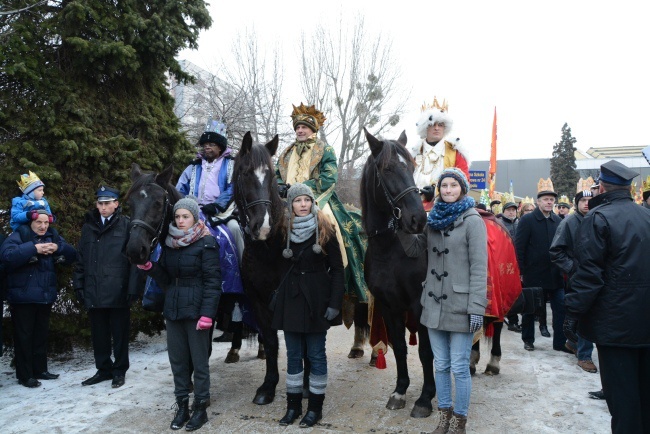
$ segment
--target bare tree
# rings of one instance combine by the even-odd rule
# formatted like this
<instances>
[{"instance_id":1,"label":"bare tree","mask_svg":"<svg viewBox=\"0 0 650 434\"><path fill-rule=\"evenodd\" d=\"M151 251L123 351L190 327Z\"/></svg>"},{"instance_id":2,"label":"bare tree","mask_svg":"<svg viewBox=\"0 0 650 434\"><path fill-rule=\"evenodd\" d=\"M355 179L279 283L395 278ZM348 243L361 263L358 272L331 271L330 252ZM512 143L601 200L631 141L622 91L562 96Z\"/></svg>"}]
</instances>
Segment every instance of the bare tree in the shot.
<instances>
[{"instance_id":1,"label":"bare tree","mask_svg":"<svg viewBox=\"0 0 650 434\"><path fill-rule=\"evenodd\" d=\"M301 86L309 104L316 104L328 117L328 121L321 131L321 136L331 144L340 146L338 161L339 171L343 177L356 175L356 167L368 152L363 135L363 128L367 127L376 134L380 134L399 122L406 99L397 86L401 73L392 51L392 41L383 34L373 34L366 31L363 17L357 15L349 26L341 17L339 29L332 31L319 25L308 37L303 33L300 44L301 52Z\"/></svg>"}]
</instances>

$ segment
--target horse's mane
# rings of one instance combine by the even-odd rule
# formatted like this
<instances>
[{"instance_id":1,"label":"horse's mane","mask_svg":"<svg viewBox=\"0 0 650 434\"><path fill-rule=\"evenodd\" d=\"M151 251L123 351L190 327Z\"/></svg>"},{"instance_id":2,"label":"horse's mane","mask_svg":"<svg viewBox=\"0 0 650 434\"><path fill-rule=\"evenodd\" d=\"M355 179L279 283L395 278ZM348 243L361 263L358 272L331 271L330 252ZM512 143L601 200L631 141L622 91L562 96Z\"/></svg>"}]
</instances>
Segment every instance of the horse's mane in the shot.
<instances>
[{"instance_id":1,"label":"horse's mane","mask_svg":"<svg viewBox=\"0 0 650 434\"><path fill-rule=\"evenodd\" d=\"M406 148L395 140L383 140L384 145L381 151L376 158L371 154L368 158L363 168L360 189L361 215L362 225L365 231L368 231L367 225L369 208L368 203L368 191L369 182L375 182L375 167L380 170L384 170L391 165L396 163L397 159L395 155L400 156L406 161L409 166L409 170L413 170L415 163L413 158Z\"/></svg>"},{"instance_id":2,"label":"horse's mane","mask_svg":"<svg viewBox=\"0 0 650 434\"><path fill-rule=\"evenodd\" d=\"M266 166L269 170L271 174L275 173L270 154L267 148L262 145L252 145L250 151L242 155L240 151L235 158L233 173L237 174L255 170L255 168L262 166ZM271 234L284 233L286 230L286 224L285 207L284 202L280 199L278 191L277 180L274 178L271 183L271 192L270 196L271 204L271 212L273 223L271 230ZM239 183L235 182L234 189L235 201L239 196ZM246 211L240 209L240 215Z\"/></svg>"}]
</instances>

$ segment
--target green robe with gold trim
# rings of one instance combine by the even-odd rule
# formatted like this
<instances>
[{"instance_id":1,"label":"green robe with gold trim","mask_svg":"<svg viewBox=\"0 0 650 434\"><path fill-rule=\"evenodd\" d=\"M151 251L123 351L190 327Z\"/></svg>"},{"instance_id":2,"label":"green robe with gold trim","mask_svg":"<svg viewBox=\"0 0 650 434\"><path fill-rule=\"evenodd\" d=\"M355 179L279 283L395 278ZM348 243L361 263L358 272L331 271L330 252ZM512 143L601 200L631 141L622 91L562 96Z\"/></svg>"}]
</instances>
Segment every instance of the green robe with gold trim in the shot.
<instances>
[{"instance_id":1,"label":"green robe with gold trim","mask_svg":"<svg viewBox=\"0 0 650 434\"><path fill-rule=\"evenodd\" d=\"M337 221L344 243L348 264L345 270L346 295L357 297L360 302L368 302L368 289L364 279L364 268L365 246L360 236L362 229L361 223L359 218L347 212L335 191L335 187L338 177L337 159L334 148L318 139L312 138L305 142L295 142L280 155L276 168L276 173L279 183L283 183L287 177L291 155L300 147L307 147L311 149L311 157L309 163L309 179L302 182L312 189L318 205L321 209L328 203Z\"/></svg>"}]
</instances>

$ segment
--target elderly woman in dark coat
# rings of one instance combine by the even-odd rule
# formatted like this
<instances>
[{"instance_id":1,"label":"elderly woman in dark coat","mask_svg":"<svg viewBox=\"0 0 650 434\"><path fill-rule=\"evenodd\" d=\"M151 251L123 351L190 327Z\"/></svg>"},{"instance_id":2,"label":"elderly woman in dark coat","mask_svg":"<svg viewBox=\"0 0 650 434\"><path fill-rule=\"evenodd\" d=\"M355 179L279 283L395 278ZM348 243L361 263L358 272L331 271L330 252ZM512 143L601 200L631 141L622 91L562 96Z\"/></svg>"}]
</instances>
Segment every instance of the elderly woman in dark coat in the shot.
<instances>
[{"instance_id":1,"label":"elderly woman in dark coat","mask_svg":"<svg viewBox=\"0 0 650 434\"><path fill-rule=\"evenodd\" d=\"M11 307L11 313L14 330L14 342L16 366L16 375L20 384L30 388L38 387L42 384L38 380L56 380L60 375L49 373L47 366L47 344L51 309L58 296L55 263L63 260L68 263L74 262L76 255L75 249L64 241L50 226L53 216L44 210L37 210L34 215L35 219L29 224L29 231L17 231L11 234L0 248L0 258L6 267L7 281L7 300Z\"/></svg>"},{"instance_id":2,"label":"elderly woman in dark coat","mask_svg":"<svg viewBox=\"0 0 650 434\"><path fill-rule=\"evenodd\" d=\"M321 419L327 383L326 334L331 325L341 325L340 313L344 288L344 270L341 254L333 225L317 207L312 190L304 184L296 183L289 190L287 195L290 227L287 236L287 249L282 253L286 260L284 276L275 296L274 311L272 327L284 331L287 353L287 411L279 425L291 425L302 412L303 360L303 351L310 361L311 369L309 380L309 398L307 412L300 422L300 427L311 427Z\"/></svg>"},{"instance_id":3,"label":"elderly woman in dark coat","mask_svg":"<svg viewBox=\"0 0 650 434\"><path fill-rule=\"evenodd\" d=\"M221 291L221 277L219 265L218 245L203 221L199 219L199 205L193 198L185 198L178 201L173 208L174 220L170 225L160 259L157 263L148 262L138 267L144 270L166 290L163 314L166 320L168 353L174 379L176 401L178 409L170 426L172 430L178 430L187 422L186 431L197 430L208 421L206 408L209 404L210 396L209 350L211 345L210 330L216 313ZM194 379L194 395L193 412L190 418L189 407L189 394L191 390L191 368L192 364Z\"/></svg>"}]
</instances>

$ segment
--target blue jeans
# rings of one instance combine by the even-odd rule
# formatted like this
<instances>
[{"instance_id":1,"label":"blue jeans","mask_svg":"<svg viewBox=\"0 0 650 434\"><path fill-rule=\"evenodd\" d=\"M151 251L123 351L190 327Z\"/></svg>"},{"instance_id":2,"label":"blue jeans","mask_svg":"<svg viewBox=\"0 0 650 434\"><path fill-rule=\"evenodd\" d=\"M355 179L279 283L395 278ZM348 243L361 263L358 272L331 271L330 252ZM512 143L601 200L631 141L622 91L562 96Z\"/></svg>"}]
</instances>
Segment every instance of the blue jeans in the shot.
<instances>
[{"instance_id":1,"label":"blue jeans","mask_svg":"<svg viewBox=\"0 0 650 434\"><path fill-rule=\"evenodd\" d=\"M592 360L593 347L593 343L579 336L578 335L577 350L577 357L579 361Z\"/></svg>"},{"instance_id":2,"label":"blue jeans","mask_svg":"<svg viewBox=\"0 0 650 434\"><path fill-rule=\"evenodd\" d=\"M469 368L469 361L473 338L473 333L452 332L442 331L429 328L428 332L434 357L435 379L438 396L438 408L454 408L455 413L467 417L469 407L471 391L471 378ZM456 393L454 406L452 403L451 372L454 376Z\"/></svg>"},{"instance_id":3,"label":"blue jeans","mask_svg":"<svg viewBox=\"0 0 650 434\"><path fill-rule=\"evenodd\" d=\"M327 362L325 346L326 340L326 332L308 333L284 332L287 353L287 393L298 393L302 391L303 359L303 355L310 361L310 367L309 386L310 392L318 394L324 394L326 390L327 380Z\"/></svg>"},{"instance_id":4,"label":"blue jeans","mask_svg":"<svg viewBox=\"0 0 650 434\"><path fill-rule=\"evenodd\" d=\"M565 314L564 292L563 288L552 290L543 290L547 294L550 300L552 315L553 337L553 349L559 349L563 348L566 342L566 338L563 332L563 325ZM535 339L535 333L534 320L535 314L524 314L522 317L522 341L534 343Z\"/></svg>"}]
</instances>

